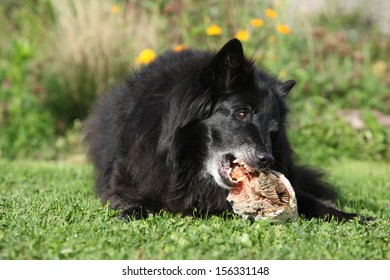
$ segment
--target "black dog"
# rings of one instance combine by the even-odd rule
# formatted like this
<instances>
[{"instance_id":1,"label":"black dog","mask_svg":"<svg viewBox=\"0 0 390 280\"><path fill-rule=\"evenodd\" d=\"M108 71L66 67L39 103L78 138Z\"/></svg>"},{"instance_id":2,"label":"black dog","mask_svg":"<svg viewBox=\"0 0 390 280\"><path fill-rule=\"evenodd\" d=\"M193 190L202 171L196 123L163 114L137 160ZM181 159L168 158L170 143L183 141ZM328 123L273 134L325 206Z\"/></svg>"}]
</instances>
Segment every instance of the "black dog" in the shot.
<instances>
[{"instance_id":1,"label":"black dog","mask_svg":"<svg viewBox=\"0 0 390 280\"><path fill-rule=\"evenodd\" d=\"M166 53L130 77L126 84L105 97L95 109L86 124L86 140L89 145L89 154L97 170L97 190L104 203L109 201L111 207L122 210L121 217L132 216L140 218L164 209L173 213L209 215L220 214L231 208L226 198L233 184L225 170L236 159L243 160L249 167L259 171L270 168L283 173L290 181L296 192L299 213L307 217L320 217L329 219L348 220L356 216L336 209L330 202L335 199L335 192L324 183L319 172L294 164L293 153L287 138L285 121L287 112L285 98L296 82L292 80L282 82L255 68L252 61L247 60L244 56L241 43L236 39L232 39L218 53L195 51L170 52Z\"/></svg>"}]
</instances>

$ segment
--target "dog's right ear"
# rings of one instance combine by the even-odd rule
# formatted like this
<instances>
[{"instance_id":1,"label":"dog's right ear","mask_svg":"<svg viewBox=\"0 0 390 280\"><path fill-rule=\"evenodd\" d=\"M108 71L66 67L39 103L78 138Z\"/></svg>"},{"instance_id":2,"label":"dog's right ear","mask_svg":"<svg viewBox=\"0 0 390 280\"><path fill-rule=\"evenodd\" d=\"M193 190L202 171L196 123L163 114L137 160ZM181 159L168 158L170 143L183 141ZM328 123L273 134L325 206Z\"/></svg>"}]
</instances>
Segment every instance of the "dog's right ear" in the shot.
<instances>
[{"instance_id":1,"label":"dog's right ear","mask_svg":"<svg viewBox=\"0 0 390 280\"><path fill-rule=\"evenodd\" d=\"M237 39L232 39L227 42L215 56L213 59L211 66L213 80L217 85L219 90L223 92L229 92L234 86L236 82L240 79L240 75L246 62L245 61L243 50L241 42Z\"/></svg>"},{"instance_id":2,"label":"dog's right ear","mask_svg":"<svg viewBox=\"0 0 390 280\"><path fill-rule=\"evenodd\" d=\"M285 98L294 86L295 86L296 82L295 80L290 80L280 83L280 95Z\"/></svg>"}]
</instances>

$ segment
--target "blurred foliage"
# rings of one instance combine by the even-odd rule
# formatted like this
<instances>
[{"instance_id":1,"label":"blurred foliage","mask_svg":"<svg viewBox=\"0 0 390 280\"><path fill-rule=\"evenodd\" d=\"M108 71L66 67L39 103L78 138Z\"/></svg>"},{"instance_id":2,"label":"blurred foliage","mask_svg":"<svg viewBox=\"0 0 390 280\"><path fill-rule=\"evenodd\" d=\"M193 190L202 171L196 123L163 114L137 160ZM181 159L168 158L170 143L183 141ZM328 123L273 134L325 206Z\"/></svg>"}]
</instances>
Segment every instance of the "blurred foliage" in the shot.
<instances>
[{"instance_id":1,"label":"blurred foliage","mask_svg":"<svg viewBox=\"0 0 390 280\"><path fill-rule=\"evenodd\" d=\"M40 88L34 88L34 77L30 75L28 64L33 57L34 53L34 48L26 38L20 37L13 40L10 52L5 56L1 55L0 64L0 79L2 82L0 86L0 113L1 132L0 145L0 155L13 158L17 156L39 156L43 148L47 148L48 145L54 137L54 122L51 116L38 100L36 95L39 94Z\"/></svg>"},{"instance_id":2,"label":"blurred foliage","mask_svg":"<svg viewBox=\"0 0 390 280\"><path fill-rule=\"evenodd\" d=\"M48 1L31 1L31 9L27 9L23 1L2 1L0 8L0 128L0 157L14 158L18 157L27 157L44 158L51 157L52 151L50 147L55 137L54 120L40 101L39 96L43 93L43 89L37 80L33 66L37 53L36 48L41 34L40 25L46 17L51 17L48 8ZM35 15L42 12L43 17L39 18Z\"/></svg>"},{"instance_id":3,"label":"blurred foliage","mask_svg":"<svg viewBox=\"0 0 390 280\"><path fill-rule=\"evenodd\" d=\"M181 50L187 48L218 49L231 37L241 38L247 56L256 60L256 64L283 79L293 78L298 81L296 88L288 97L291 105L291 138L301 159L319 162L345 157L390 160L390 128L381 126L373 113L374 109L389 115L390 109L390 37L380 33L363 11L356 10L346 14L332 1L327 11L314 17L297 19L292 26L286 24L288 16L288 1L267 1L245 0L239 2L232 0L223 1L215 0L199 1L179 0L138 1L134 0L88 0L82 1L34 0L20 1L2 0L0 7L0 121L1 128L0 156L10 158L25 156L53 158L72 153L81 153L81 123L95 99L109 88L122 80L140 63L145 63L142 55L146 51L158 55L169 49ZM338 113L341 108L352 108L360 110L364 115L365 128L358 130L353 128L342 119ZM214 28L214 32L208 33L209 28Z\"/></svg>"},{"instance_id":4,"label":"blurred foliage","mask_svg":"<svg viewBox=\"0 0 390 280\"><path fill-rule=\"evenodd\" d=\"M129 74L131 67L130 61L134 60L134 53L140 50L136 45L138 40L154 48L157 48L156 35L160 21L158 13L153 10L143 10L134 4L127 2L91 0L85 1L71 0L67 1L57 0L52 0L52 7L55 20L48 33L47 40L41 47L45 52L42 56L40 62L43 68L43 84L48 93L43 100L58 121L58 127L61 133L72 124L75 119L83 119L87 116L91 103L111 86L123 80Z\"/></svg>"},{"instance_id":5,"label":"blurred foliage","mask_svg":"<svg viewBox=\"0 0 390 280\"><path fill-rule=\"evenodd\" d=\"M339 104L333 104L329 101L322 98L311 98L309 102L303 100L297 101L301 104L293 104L293 111L300 111L300 113L294 112L290 121L290 134L293 145L299 158L305 162L320 163L331 162L335 159L346 157L362 160L372 159L379 160L390 159L390 129L381 127L370 109L362 109L363 113L364 128L360 130L354 129L341 118L338 113L339 108Z\"/></svg>"}]
</instances>

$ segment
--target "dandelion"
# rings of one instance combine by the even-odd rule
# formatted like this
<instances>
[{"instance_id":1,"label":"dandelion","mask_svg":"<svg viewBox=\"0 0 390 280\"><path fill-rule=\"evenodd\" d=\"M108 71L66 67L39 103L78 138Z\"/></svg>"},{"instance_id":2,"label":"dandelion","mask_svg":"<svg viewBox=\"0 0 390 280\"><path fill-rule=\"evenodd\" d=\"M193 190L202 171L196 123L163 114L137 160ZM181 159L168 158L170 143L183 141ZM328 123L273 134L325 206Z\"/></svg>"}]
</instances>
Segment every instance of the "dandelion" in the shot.
<instances>
[{"instance_id":1,"label":"dandelion","mask_svg":"<svg viewBox=\"0 0 390 280\"><path fill-rule=\"evenodd\" d=\"M268 42L272 44L276 42L276 38L277 39L275 35L274 36L273 34L268 37Z\"/></svg>"},{"instance_id":2,"label":"dandelion","mask_svg":"<svg viewBox=\"0 0 390 280\"><path fill-rule=\"evenodd\" d=\"M387 69L387 65L385 61L381 60L376 62L371 66L372 73L376 76L380 78L384 77L385 74Z\"/></svg>"},{"instance_id":3,"label":"dandelion","mask_svg":"<svg viewBox=\"0 0 390 280\"><path fill-rule=\"evenodd\" d=\"M239 40L242 41L247 41L249 38L249 34L247 30L242 29L237 32L235 37Z\"/></svg>"},{"instance_id":4,"label":"dandelion","mask_svg":"<svg viewBox=\"0 0 390 280\"><path fill-rule=\"evenodd\" d=\"M119 13L120 9L119 5L115 4L114 4L111 9L112 13L115 14Z\"/></svg>"},{"instance_id":5,"label":"dandelion","mask_svg":"<svg viewBox=\"0 0 390 280\"><path fill-rule=\"evenodd\" d=\"M188 48L184 45L182 44L178 44L180 45L176 45L176 46L173 50L176 52L180 52L185 50L186 49Z\"/></svg>"},{"instance_id":6,"label":"dandelion","mask_svg":"<svg viewBox=\"0 0 390 280\"><path fill-rule=\"evenodd\" d=\"M290 34L292 31L290 27L288 25L284 24L279 24L276 26L276 30L280 33L286 35Z\"/></svg>"},{"instance_id":7,"label":"dandelion","mask_svg":"<svg viewBox=\"0 0 390 280\"><path fill-rule=\"evenodd\" d=\"M264 24L263 20L258 18L253 18L255 19L251 19L250 23L252 27L260 27L264 25Z\"/></svg>"},{"instance_id":8,"label":"dandelion","mask_svg":"<svg viewBox=\"0 0 390 280\"><path fill-rule=\"evenodd\" d=\"M286 79L287 75L287 71L285 70L281 70L279 74L279 78L283 80L284 79Z\"/></svg>"},{"instance_id":9,"label":"dandelion","mask_svg":"<svg viewBox=\"0 0 390 280\"><path fill-rule=\"evenodd\" d=\"M206 32L208 36L217 36L222 34L222 30L218 25L214 24L213 24L207 28Z\"/></svg>"},{"instance_id":10,"label":"dandelion","mask_svg":"<svg viewBox=\"0 0 390 280\"><path fill-rule=\"evenodd\" d=\"M138 57L136 59L136 63L139 64L147 64L151 62L156 58L156 54L153 50L149 49L146 49L142 50Z\"/></svg>"},{"instance_id":11,"label":"dandelion","mask_svg":"<svg viewBox=\"0 0 390 280\"><path fill-rule=\"evenodd\" d=\"M275 19L277 16L277 12L274 10L269 8L265 10L265 16L271 19Z\"/></svg>"}]
</instances>

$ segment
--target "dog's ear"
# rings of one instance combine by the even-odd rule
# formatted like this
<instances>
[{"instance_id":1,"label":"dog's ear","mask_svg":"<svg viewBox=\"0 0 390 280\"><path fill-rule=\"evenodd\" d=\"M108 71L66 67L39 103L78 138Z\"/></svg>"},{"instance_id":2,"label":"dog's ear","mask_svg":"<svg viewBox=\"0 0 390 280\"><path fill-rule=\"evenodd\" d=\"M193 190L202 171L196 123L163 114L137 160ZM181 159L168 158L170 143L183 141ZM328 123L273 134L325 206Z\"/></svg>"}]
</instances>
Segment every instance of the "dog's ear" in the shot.
<instances>
[{"instance_id":1,"label":"dog's ear","mask_svg":"<svg viewBox=\"0 0 390 280\"><path fill-rule=\"evenodd\" d=\"M282 97L286 97L293 87L295 86L296 82L295 80L288 80L284 82L281 82L280 84L280 88L279 86L280 94Z\"/></svg>"},{"instance_id":2,"label":"dog's ear","mask_svg":"<svg viewBox=\"0 0 390 280\"><path fill-rule=\"evenodd\" d=\"M229 92L240 77L239 77L246 62L245 61L243 50L241 42L237 39L232 39L227 42L215 56L213 59L211 67L213 79L216 83L219 89L223 92Z\"/></svg>"}]
</instances>

